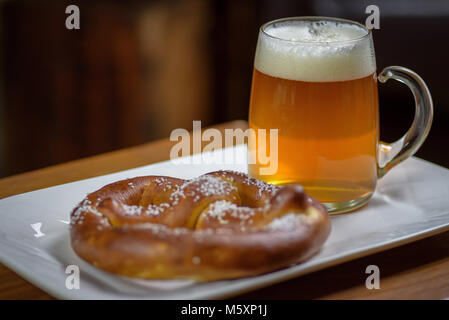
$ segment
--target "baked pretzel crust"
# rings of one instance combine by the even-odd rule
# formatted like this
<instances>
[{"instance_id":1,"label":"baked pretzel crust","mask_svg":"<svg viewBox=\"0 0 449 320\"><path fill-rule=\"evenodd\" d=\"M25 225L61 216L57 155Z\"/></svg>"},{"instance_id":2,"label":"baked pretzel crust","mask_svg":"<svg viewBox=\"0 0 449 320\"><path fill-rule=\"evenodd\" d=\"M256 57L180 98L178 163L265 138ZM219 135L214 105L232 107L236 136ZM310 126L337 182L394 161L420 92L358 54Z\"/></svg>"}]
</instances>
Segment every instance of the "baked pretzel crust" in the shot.
<instances>
[{"instance_id":1,"label":"baked pretzel crust","mask_svg":"<svg viewBox=\"0 0 449 320\"><path fill-rule=\"evenodd\" d=\"M113 273L133 277L159 279L189 278L199 281L208 281L257 275L298 263L310 257L320 249L330 233L330 218L323 205L306 194L300 185L278 187L249 177L245 174L231 171L216 171L191 180L183 180L170 177L154 176L137 177L112 183L88 195L71 213L71 241L74 251L82 258L97 267Z\"/></svg>"}]
</instances>

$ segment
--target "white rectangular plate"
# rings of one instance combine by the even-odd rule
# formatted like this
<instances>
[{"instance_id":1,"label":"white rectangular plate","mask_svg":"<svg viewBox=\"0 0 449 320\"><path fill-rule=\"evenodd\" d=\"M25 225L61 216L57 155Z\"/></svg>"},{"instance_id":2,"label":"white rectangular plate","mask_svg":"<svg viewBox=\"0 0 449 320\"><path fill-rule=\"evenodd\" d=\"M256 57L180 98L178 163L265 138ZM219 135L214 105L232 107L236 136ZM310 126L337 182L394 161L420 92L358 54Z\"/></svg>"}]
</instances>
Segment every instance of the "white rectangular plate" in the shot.
<instances>
[{"instance_id":1,"label":"white rectangular plate","mask_svg":"<svg viewBox=\"0 0 449 320\"><path fill-rule=\"evenodd\" d=\"M169 161L22 194L0 200L0 262L10 268L35 285L57 298L72 299L203 299L227 297L305 274L353 259L397 246L444 231L449 229L449 170L416 158L409 159L390 172L380 181L375 194L367 206L354 213L332 217L332 234L320 252L305 263L260 276L235 280L200 283L184 280L169 280L163 281L137 280L113 275L97 269L78 258L70 246L68 222L71 210L86 194L114 181L141 175L165 175L183 178L192 178L204 173L221 169L230 169L246 172L246 146L224 149L224 154L235 159L234 164L195 164L196 160L201 160L201 155L190 157L190 164L175 164ZM67 265L78 265L80 270L80 288L69 290L66 286L66 269ZM218 160L222 154L217 152L205 155L208 160ZM35 231L39 222L41 234Z\"/></svg>"}]
</instances>

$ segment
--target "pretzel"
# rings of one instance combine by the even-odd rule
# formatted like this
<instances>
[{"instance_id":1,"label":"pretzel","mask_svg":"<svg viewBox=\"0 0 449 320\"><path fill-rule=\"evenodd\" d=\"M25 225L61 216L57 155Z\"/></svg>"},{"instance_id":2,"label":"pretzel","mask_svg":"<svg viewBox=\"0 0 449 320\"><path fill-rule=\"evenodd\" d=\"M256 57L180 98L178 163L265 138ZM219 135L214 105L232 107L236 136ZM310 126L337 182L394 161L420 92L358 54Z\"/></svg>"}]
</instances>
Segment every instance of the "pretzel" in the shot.
<instances>
[{"instance_id":1,"label":"pretzel","mask_svg":"<svg viewBox=\"0 0 449 320\"><path fill-rule=\"evenodd\" d=\"M316 253L321 247L330 233L330 221L328 213L322 204L307 195L299 184L279 187L249 177L245 174L231 171L216 171L188 180L159 176L145 176L119 181L108 185L88 195L71 213L71 241L74 251L82 258L97 267L112 273L133 277L157 279L188 278L200 281L208 281L258 275L301 262Z\"/></svg>"}]
</instances>

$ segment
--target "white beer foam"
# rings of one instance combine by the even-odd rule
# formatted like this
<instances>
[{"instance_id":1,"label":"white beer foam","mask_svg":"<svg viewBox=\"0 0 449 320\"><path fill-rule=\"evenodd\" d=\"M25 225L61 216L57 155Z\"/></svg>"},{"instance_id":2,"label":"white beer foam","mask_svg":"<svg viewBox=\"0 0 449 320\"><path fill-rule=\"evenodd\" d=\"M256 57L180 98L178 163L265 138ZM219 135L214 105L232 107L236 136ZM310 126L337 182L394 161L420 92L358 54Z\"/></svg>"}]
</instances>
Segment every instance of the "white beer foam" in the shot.
<instances>
[{"instance_id":1,"label":"white beer foam","mask_svg":"<svg viewBox=\"0 0 449 320\"><path fill-rule=\"evenodd\" d=\"M368 32L360 26L348 23L342 23L330 21L308 21L288 20L284 22L277 22L264 28L265 34L261 32L257 46L254 65L256 69L264 73L275 77L293 80L315 82L345 81L365 77L375 72L376 66L371 36L364 37Z\"/></svg>"}]
</instances>

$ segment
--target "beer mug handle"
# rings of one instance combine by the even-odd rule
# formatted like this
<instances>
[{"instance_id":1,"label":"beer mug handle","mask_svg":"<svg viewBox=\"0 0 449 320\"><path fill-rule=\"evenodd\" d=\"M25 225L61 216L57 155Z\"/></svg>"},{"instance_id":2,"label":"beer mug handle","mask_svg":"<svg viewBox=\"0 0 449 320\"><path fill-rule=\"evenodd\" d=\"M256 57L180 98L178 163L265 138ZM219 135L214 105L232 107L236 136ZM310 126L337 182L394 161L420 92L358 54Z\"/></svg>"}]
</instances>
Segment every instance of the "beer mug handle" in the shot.
<instances>
[{"instance_id":1,"label":"beer mug handle","mask_svg":"<svg viewBox=\"0 0 449 320\"><path fill-rule=\"evenodd\" d=\"M390 79L394 79L407 85L412 92L415 100L415 114L413 122L410 128L403 137L391 144L383 142L379 142L378 167L378 177L381 178L393 167L407 158L413 155L420 147L428 135L433 119L433 102L429 91L425 83L419 75L409 69L398 66L390 66L383 69L378 76L378 80L383 84Z\"/></svg>"}]
</instances>

